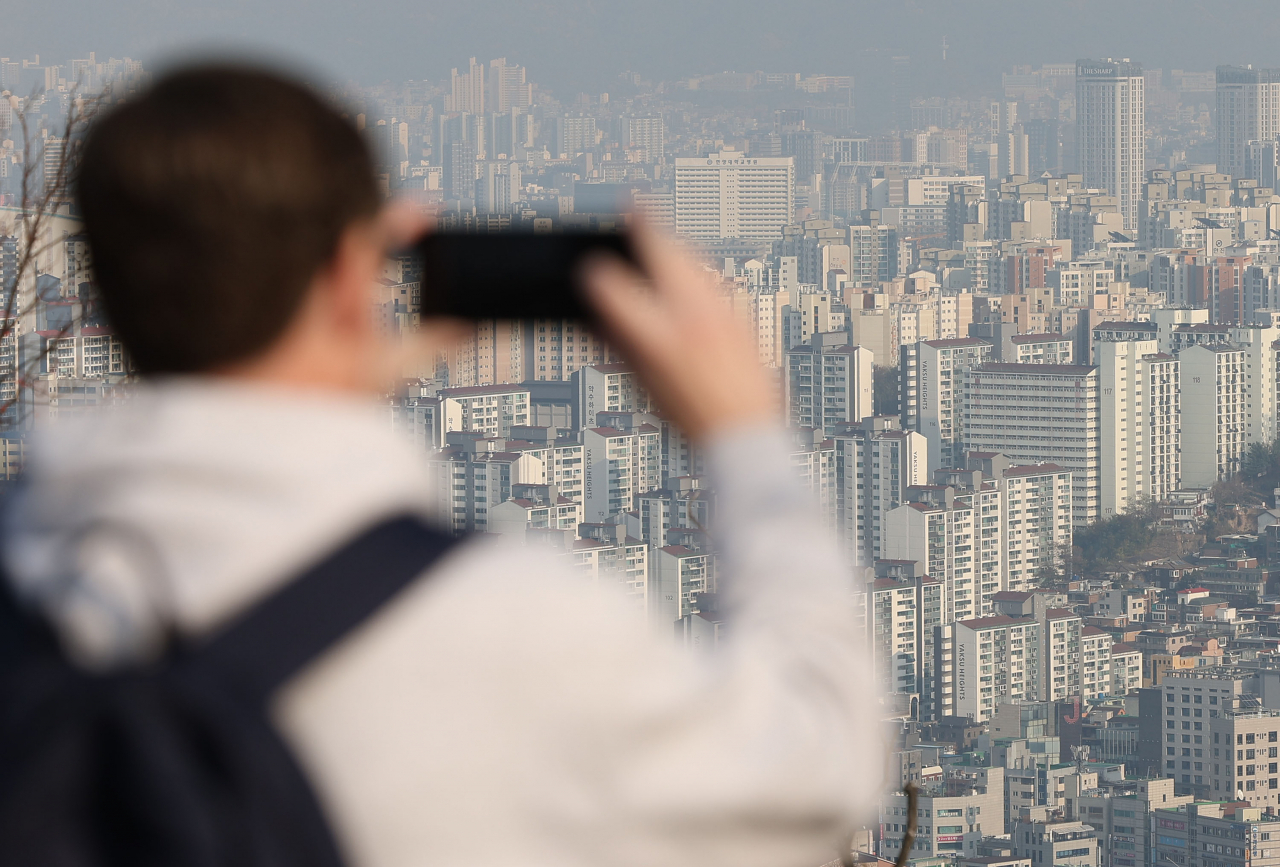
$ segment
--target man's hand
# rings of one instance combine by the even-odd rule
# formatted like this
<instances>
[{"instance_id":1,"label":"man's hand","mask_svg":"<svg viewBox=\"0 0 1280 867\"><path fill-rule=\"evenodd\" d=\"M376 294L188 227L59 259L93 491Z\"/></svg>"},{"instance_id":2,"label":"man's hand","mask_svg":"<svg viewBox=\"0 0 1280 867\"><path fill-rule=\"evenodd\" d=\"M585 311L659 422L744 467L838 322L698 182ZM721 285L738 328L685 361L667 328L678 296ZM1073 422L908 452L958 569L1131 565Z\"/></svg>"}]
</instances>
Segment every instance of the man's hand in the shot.
<instances>
[{"instance_id":1,"label":"man's hand","mask_svg":"<svg viewBox=\"0 0 1280 867\"><path fill-rule=\"evenodd\" d=\"M767 375L759 363L757 347L751 337L716 295L710 279L656 233L640 225L633 233L633 243L649 281L620 259L602 256L587 263L582 276L592 302L599 314L609 337L635 366L659 405L690 437L703 441L736 427L778 423L778 416Z\"/></svg>"}]
</instances>

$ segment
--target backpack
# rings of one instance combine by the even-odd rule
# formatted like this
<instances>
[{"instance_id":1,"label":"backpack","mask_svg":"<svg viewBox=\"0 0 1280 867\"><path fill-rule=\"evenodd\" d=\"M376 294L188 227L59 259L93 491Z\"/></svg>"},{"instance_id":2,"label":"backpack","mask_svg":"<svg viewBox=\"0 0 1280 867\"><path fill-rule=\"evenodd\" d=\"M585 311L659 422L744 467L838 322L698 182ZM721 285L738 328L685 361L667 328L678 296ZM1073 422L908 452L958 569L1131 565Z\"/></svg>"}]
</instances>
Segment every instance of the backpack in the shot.
<instances>
[{"instance_id":1,"label":"backpack","mask_svg":"<svg viewBox=\"0 0 1280 867\"><path fill-rule=\"evenodd\" d=\"M340 853L308 780L268 718L268 703L274 690L422 575L456 541L410 517L398 517L373 527L198 644L174 644L161 660L145 667L101 674L84 671L68 662L48 624L24 611L8 591L0 591L0 863L41 867L340 867Z\"/></svg>"}]
</instances>

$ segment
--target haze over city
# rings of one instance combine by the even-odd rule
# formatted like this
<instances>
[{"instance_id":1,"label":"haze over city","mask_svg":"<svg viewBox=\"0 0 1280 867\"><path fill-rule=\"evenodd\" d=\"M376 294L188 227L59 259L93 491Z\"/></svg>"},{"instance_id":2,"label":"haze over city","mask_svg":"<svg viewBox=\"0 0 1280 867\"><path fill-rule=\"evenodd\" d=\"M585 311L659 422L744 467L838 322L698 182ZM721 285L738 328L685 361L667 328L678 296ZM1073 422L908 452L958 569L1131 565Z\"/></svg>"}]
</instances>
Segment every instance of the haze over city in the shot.
<instances>
[{"instance_id":1,"label":"haze over city","mask_svg":"<svg viewBox=\"0 0 1280 867\"><path fill-rule=\"evenodd\" d=\"M0 7L5 22L4 45L9 53L77 57L89 52L136 56L152 67L199 50L230 47L301 59L326 75L365 83L441 77L469 56L509 57L553 90L599 90L620 72L635 71L655 81L730 70L785 69L805 73L868 74L883 57L909 53L917 61L921 91L933 95L971 94L1012 65L1095 56L1129 56L1153 68L1209 69L1223 62L1274 66L1280 59L1274 6L1265 0L1152 2L964 0L851 0L783 4L756 2L632 2L571 0L519 3L490 0L466 3L415 2L400 0L355 4L332 0L284 0L270 3L125 0L107 5L55 0L37 5L7 0ZM942 39L948 40L947 62L942 61Z\"/></svg>"}]
</instances>

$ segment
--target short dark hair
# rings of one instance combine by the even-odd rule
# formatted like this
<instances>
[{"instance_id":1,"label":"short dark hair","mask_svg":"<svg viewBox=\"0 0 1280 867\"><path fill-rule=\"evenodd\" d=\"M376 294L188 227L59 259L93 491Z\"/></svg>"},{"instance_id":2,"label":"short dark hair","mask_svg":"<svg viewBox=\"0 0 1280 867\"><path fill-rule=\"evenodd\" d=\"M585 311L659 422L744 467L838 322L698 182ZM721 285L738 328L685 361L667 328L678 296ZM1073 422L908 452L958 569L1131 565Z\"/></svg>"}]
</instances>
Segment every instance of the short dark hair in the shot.
<instances>
[{"instance_id":1,"label":"short dark hair","mask_svg":"<svg viewBox=\"0 0 1280 867\"><path fill-rule=\"evenodd\" d=\"M309 88L268 70L231 66L199 66L168 74L142 94L105 113L90 129L78 166L78 197L93 258L97 287L108 319L143 374L200 372L253 357L280 337L299 308L313 277L334 255L340 236L352 223L375 215L379 201L369 149L353 126Z\"/></svg>"}]
</instances>

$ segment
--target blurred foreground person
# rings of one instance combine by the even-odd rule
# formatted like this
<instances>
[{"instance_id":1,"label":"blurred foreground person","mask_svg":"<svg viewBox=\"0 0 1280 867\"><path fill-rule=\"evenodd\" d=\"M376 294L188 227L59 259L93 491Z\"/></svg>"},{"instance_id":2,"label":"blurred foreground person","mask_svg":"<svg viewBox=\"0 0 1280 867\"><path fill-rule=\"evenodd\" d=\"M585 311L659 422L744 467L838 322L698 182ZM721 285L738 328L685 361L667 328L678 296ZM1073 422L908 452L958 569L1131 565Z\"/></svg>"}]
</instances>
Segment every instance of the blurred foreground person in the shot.
<instances>
[{"instance_id":1,"label":"blurred foreground person","mask_svg":"<svg viewBox=\"0 0 1280 867\"><path fill-rule=\"evenodd\" d=\"M0 768L0 847L26 864L455 865L813 866L829 860L877 797L884 766L869 664L855 637L850 578L788 465L787 447L755 349L696 271L655 238L640 236L651 292L622 261L597 261L583 276L609 335L641 373L662 409L705 448L715 489L730 637L718 653L693 657L647 627L610 591L598 589L552 555L432 532L432 483L421 453L392 434L378 403L402 360L378 332L370 292L389 250L415 236L413 220L380 212L369 155L353 127L304 88L263 71L200 67L171 75L97 123L84 150L79 193L102 301L145 380L128 404L45 436L5 517L4 567L22 612L39 612L74 665L54 678L63 705L45 709L41 692L7 677L5 725L26 713L27 752L8 748ZM0 660L18 659L39 628L10 628ZM47 657L20 670L43 685L57 667ZM98 853L130 851L133 856L105 862ZM35 750L38 773L22 764Z\"/></svg>"}]
</instances>

